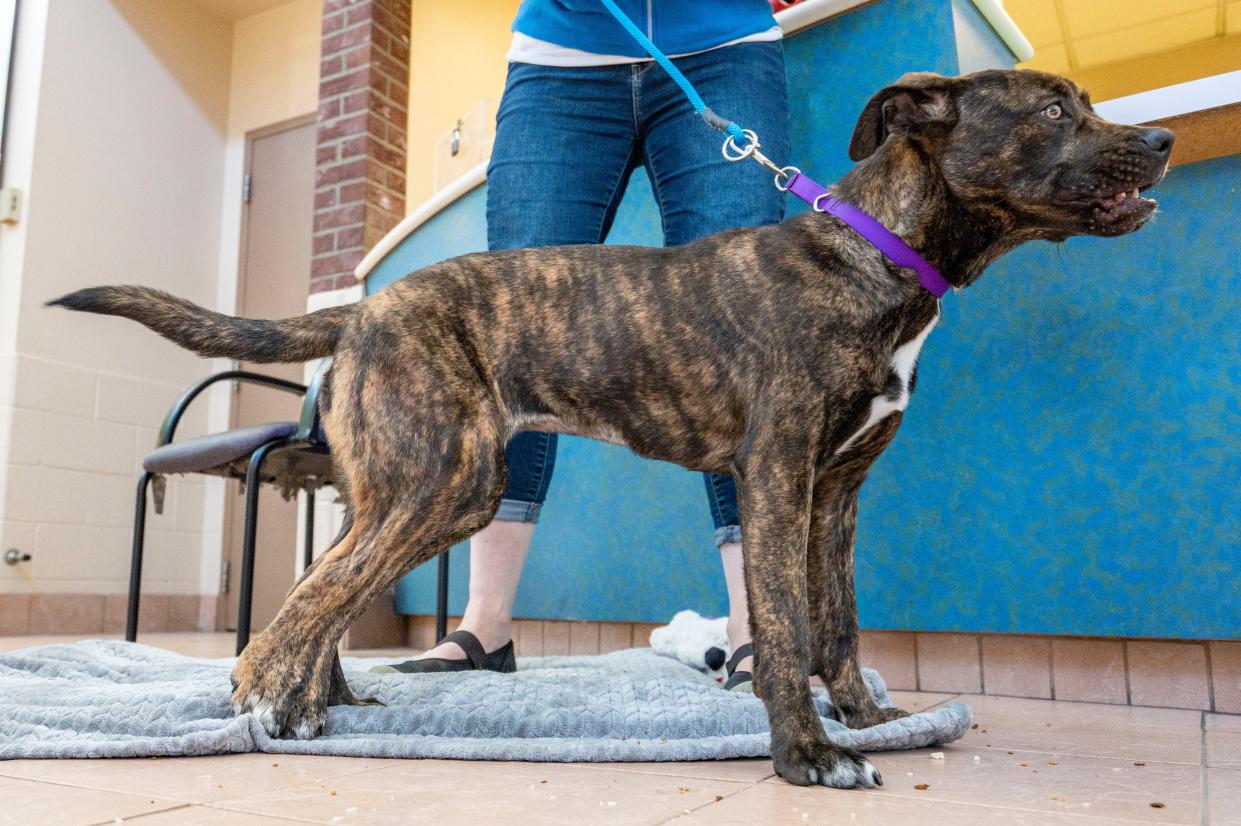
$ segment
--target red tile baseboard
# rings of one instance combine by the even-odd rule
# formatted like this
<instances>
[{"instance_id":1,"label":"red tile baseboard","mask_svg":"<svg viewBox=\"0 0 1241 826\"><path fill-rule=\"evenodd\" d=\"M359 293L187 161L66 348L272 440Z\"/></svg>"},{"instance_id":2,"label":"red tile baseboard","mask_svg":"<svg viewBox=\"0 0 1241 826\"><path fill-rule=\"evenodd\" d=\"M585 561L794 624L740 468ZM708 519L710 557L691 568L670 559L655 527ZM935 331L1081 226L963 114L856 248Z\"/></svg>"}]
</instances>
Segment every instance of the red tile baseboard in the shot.
<instances>
[{"instance_id":1,"label":"red tile baseboard","mask_svg":"<svg viewBox=\"0 0 1241 826\"><path fill-rule=\"evenodd\" d=\"M125 595L71 594L0 594L0 635L115 634L124 632L127 602ZM139 616L139 632L180 631L214 631L214 621L216 596L143 594Z\"/></svg>"},{"instance_id":2,"label":"red tile baseboard","mask_svg":"<svg viewBox=\"0 0 1241 826\"><path fill-rule=\"evenodd\" d=\"M863 665L878 669L891 690L913 690L1209 710L1241 714L1241 641L1145 640L993 634L938 633L864 630L860 646ZM518 656L606 652L649 645L649 634L658 624L521 619L515 621L513 634ZM434 617L409 615L406 619L406 645L423 651L434 644ZM449 631L455 629L459 618L449 620Z\"/></svg>"}]
</instances>

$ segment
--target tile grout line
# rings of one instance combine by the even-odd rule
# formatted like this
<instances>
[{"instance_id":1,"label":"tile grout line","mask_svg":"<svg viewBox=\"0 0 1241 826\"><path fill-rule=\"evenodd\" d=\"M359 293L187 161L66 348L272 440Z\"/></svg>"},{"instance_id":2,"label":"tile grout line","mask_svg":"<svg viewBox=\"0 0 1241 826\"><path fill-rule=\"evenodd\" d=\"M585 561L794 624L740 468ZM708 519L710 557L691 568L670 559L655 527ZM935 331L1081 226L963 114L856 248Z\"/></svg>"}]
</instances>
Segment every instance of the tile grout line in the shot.
<instances>
[{"instance_id":1,"label":"tile grout line","mask_svg":"<svg viewBox=\"0 0 1241 826\"><path fill-rule=\"evenodd\" d=\"M1122 658L1124 669L1125 688L1126 696L1126 705L1133 706L1130 673L1129 650L1129 642L1125 641L1121 643Z\"/></svg>"},{"instance_id":2,"label":"tile grout line","mask_svg":"<svg viewBox=\"0 0 1241 826\"><path fill-rule=\"evenodd\" d=\"M924 711L929 711L940 707L955 700L961 700L959 699L965 695L958 694L951 695L942 700L927 707Z\"/></svg>"},{"instance_id":3,"label":"tile grout line","mask_svg":"<svg viewBox=\"0 0 1241 826\"><path fill-rule=\"evenodd\" d=\"M135 815L123 817L116 817L109 819L90 823L89 826L106 826L125 821L131 821L154 815L162 814L183 809L192 808L194 804L182 802L177 805L149 812L143 812Z\"/></svg>"},{"instance_id":4,"label":"tile grout line","mask_svg":"<svg viewBox=\"0 0 1241 826\"><path fill-rule=\"evenodd\" d=\"M1208 702L1209 710L1215 711L1215 698L1213 672L1211 652L1211 647L1209 642L1204 641L1200 644L1203 645L1206 674L1206 683L1208 695Z\"/></svg>"},{"instance_id":5,"label":"tile grout line","mask_svg":"<svg viewBox=\"0 0 1241 826\"><path fill-rule=\"evenodd\" d=\"M1079 705L1097 705L1111 709L1121 709L1128 708L1136 710L1150 709L1155 710L1186 711L1211 711L1196 707L1156 705L1134 705L1122 703L1111 703L1099 701L1071 699L1056 699L1044 697L1034 697L1026 695L992 693L993 694L966 693L961 696L986 697L993 697L999 699L1008 699L1027 700L1044 702L1071 703ZM1229 712L1210 712L1217 713L1237 715Z\"/></svg>"},{"instance_id":6,"label":"tile grout line","mask_svg":"<svg viewBox=\"0 0 1241 826\"><path fill-rule=\"evenodd\" d=\"M1055 701L1056 697L1055 663L1054 652L1054 640L1048 640L1047 651L1048 649L1048 663L1049 685L1050 699Z\"/></svg>"},{"instance_id":7,"label":"tile grout line","mask_svg":"<svg viewBox=\"0 0 1241 826\"><path fill-rule=\"evenodd\" d=\"M924 795L917 796L890 790L885 787L884 791L872 790L851 790L850 794L874 796L877 800L914 801L922 801L949 806L962 806L994 810L998 812L1019 812L1043 816L1052 815L1058 819L1076 818L1085 822L1095 821L1116 822L1114 818L1107 815L1098 815L1079 812L1061 812L994 803L981 803L969 800L928 797ZM1146 823L1152 821L1140 821Z\"/></svg>"},{"instance_id":8,"label":"tile grout line","mask_svg":"<svg viewBox=\"0 0 1241 826\"><path fill-rule=\"evenodd\" d=\"M0 767L0 778L59 786L67 788L117 794L132 797L146 797L150 799L152 795L120 790L94 785L85 785L52 780L7 774ZM313 780L299 780L288 784L267 787L267 790L287 789L308 783L324 781L386 769L401 764L401 759L387 759L384 765L327 775ZM211 806L217 803L223 803L251 795L254 791L247 791L234 795L220 797L207 801L196 801L173 798L163 798L178 805L170 808L179 808L187 806ZM302 756L293 753L265 752L241 752L241 754L253 754L277 757L295 757ZM227 754L199 755L203 757L228 756ZM154 798L159 799L161 795L155 794ZM135 816L144 816L155 812ZM110 824L114 821L103 821Z\"/></svg>"},{"instance_id":9,"label":"tile grout line","mask_svg":"<svg viewBox=\"0 0 1241 826\"><path fill-rule=\"evenodd\" d=\"M389 758L381 765L335 774L331 774L312 780L302 780L283 785L266 787L264 791L286 789L306 784L354 776L389 768L400 763L399 759ZM210 806L216 803L224 803L254 794L252 790L235 795L223 796L199 803L192 803L192 805ZM255 754L278 758L302 756L292 753L268 752L256 751L245 754ZM333 755L321 755L325 757L336 757Z\"/></svg>"},{"instance_id":10,"label":"tile grout line","mask_svg":"<svg viewBox=\"0 0 1241 826\"><path fill-rule=\"evenodd\" d=\"M232 809L220 806L217 806L213 803L202 803L197 805L203 808L226 813L233 815L242 814L247 814L265 818L270 818L284 821L292 823L309 823L322 824L324 821L309 820L301 818L283 815L274 815L267 812L258 812L241 809Z\"/></svg>"},{"instance_id":11,"label":"tile grout line","mask_svg":"<svg viewBox=\"0 0 1241 826\"><path fill-rule=\"evenodd\" d=\"M918 653L919 645L919 634L913 634L914 650L915 684L915 691L922 691L921 685L920 662Z\"/></svg>"},{"instance_id":12,"label":"tile grout line","mask_svg":"<svg viewBox=\"0 0 1241 826\"><path fill-rule=\"evenodd\" d=\"M1050 751L1027 748L1020 748L996 745L985 745L977 748L986 751L1031 754L1038 754L1054 758L1059 757L1072 757L1090 760L1111 761L1123 763L1133 763L1133 757L1115 757L1096 754L1090 754L1073 751ZM1193 763L1144 758L1143 762L1153 765L1176 767L1195 767Z\"/></svg>"},{"instance_id":13,"label":"tile grout line","mask_svg":"<svg viewBox=\"0 0 1241 826\"><path fill-rule=\"evenodd\" d=\"M746 786L728 794L724 795L693 808L684 810L664 820L658 821L656 825L666 824L706 808L710 806L718 804L736 795L741 794L758 785L757 783L748 783Z\"/></svg>"},{"instance_id":14,"label":"tile grout line","mask_svg":"<svg viewBox=\"0 0 1241 826\"><path fill-rule=\"evenodd\" d=\"M60 781L5 774L0 774L0 778L32 783L56 786L71 789L100 792L140 798L145 797L149 800L153 797L160 799L161 795L140 794L129 791L119 791L115 789L86 785L73 784ZM192 801L164 797L168 802L182 806L194 805ZM48 759L46 758L32 758L36 759ZM71 758L57 758L61 759L73 759ZM109 759L107 758L95 758L99 759Z\"/></svg>"},{"instance_id":15,"label":"tile grout line","mask_svg":"<svg viewBox=\"0 0 1241 826\"><path fill-rule=\"evenodd\" d=\"M618 768L615 764L585 762L568 764L579 768L598 771L613 771L652 776L673 778L698 782L706 781L749 786L756 785L777 776L774 771L756 780L732 779L708 776L696 776L659 771L624 768ZM661 761L661 765L677 766L681 761ZM720 762L729 762L735 760L745 760L753 758L725 758ZM684 761L688 762L704 762L702 761Z\"/></svg>"},{"instance_id":16,"label":"tile grout line","mask_svg":"<svg viewBox=\"0 0 1241 826\"><path fill-rule=\"evenodd\" d=\"M980 693L986 695L985 673L982 634L976 635L978 662Z\"/></svg>"},{"instance_id":17,"label":"tile grout line","mask_svg":"<svg viewBox=\"0 0 1241 826\"><path fill-rule=\"evenodd\" d=\"M1201 739L1200 744L1200 766L1201 780L1200 791L1201 823L1205 826L1209 826L1210 821L1209 806L1209 770L1207 760L1206 723L1206 711L1200 714Z\"/></svg>"}]
</instances>

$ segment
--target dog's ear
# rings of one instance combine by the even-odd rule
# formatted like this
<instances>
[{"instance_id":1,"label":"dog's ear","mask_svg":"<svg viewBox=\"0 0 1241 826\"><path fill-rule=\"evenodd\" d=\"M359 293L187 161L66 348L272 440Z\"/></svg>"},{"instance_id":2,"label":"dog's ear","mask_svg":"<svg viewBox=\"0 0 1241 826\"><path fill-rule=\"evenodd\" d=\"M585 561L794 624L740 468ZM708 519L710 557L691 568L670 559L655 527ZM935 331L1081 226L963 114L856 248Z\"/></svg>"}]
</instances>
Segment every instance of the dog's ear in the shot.
<instances>
[{"instance_id":1,"label":"dog's ear","mask_svg":"<svg viewBox=\"0 0 1241 826\"><path fill-rule=\"evenodd\" d=\"M893 133L909 133L933 123L950 124L956 121L955 97L965 81L960 78L949 77L927 72L912 72L904 75L894 84L883 89L870 99L859 118L849 146L849 157L857 162L871 155Z\"/></svg>"}]
</instances>

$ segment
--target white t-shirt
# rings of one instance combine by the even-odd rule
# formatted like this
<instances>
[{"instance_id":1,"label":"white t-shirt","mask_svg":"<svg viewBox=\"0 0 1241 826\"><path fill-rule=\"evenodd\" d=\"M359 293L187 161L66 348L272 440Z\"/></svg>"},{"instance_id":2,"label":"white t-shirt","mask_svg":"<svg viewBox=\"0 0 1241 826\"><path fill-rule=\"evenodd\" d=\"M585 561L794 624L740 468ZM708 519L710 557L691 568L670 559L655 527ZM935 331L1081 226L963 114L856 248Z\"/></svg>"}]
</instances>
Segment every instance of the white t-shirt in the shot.
<instances>
[{"instance_id":1,"label":"white t-shirt","mask_svg":"<svg viewBox=\"0 0 1241 826\"><path fill-rule=\"evenodd\" d=\"M618 55L596 54L559 45L528 36L515 31L507 57L508 61L536 65L562 67L588 67L648 62L653 59L649 57L638 58ZM782 30L779 25L774 25L769 29L749 35L701 51L669 56L676 58L746 42L764 42L782 39Z\"/></svg>"}]
</instances>

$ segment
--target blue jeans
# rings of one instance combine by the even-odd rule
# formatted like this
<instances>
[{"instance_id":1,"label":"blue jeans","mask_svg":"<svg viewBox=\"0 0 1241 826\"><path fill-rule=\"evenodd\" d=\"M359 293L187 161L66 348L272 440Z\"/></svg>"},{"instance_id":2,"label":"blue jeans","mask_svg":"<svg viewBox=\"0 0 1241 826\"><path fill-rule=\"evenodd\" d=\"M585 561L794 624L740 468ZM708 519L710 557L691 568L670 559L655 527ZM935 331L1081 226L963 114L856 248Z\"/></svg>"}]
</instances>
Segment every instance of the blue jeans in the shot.
<instances>
[{"instance_id":1,"label":"blue jeans","mask_svg":"<svg viewBox=\"0 0 1241 826\"><path fill-rule=\"evenodd\" d=\"M564 68L511 63L497 118L497 132L488 172L488 243L494 249L604 242L632 172L644 166L660 208L665 245L680 245L729 228L776 223L783 218L785 196L773 187L772 175L753 162L728 163L719 151L724 136L706 127L668 75L654 63ZM677 64L715 111L760 134L764 153L780 164L789 159L787 105L782 45L778 41L740 44L676 60ZM507 449L509 481L496 519L536 523L553 474L557 435L526 432L515 435ZM730 476L704 474L717 543L741 541L735 487Z\"/></svg>"}]
</instances>

